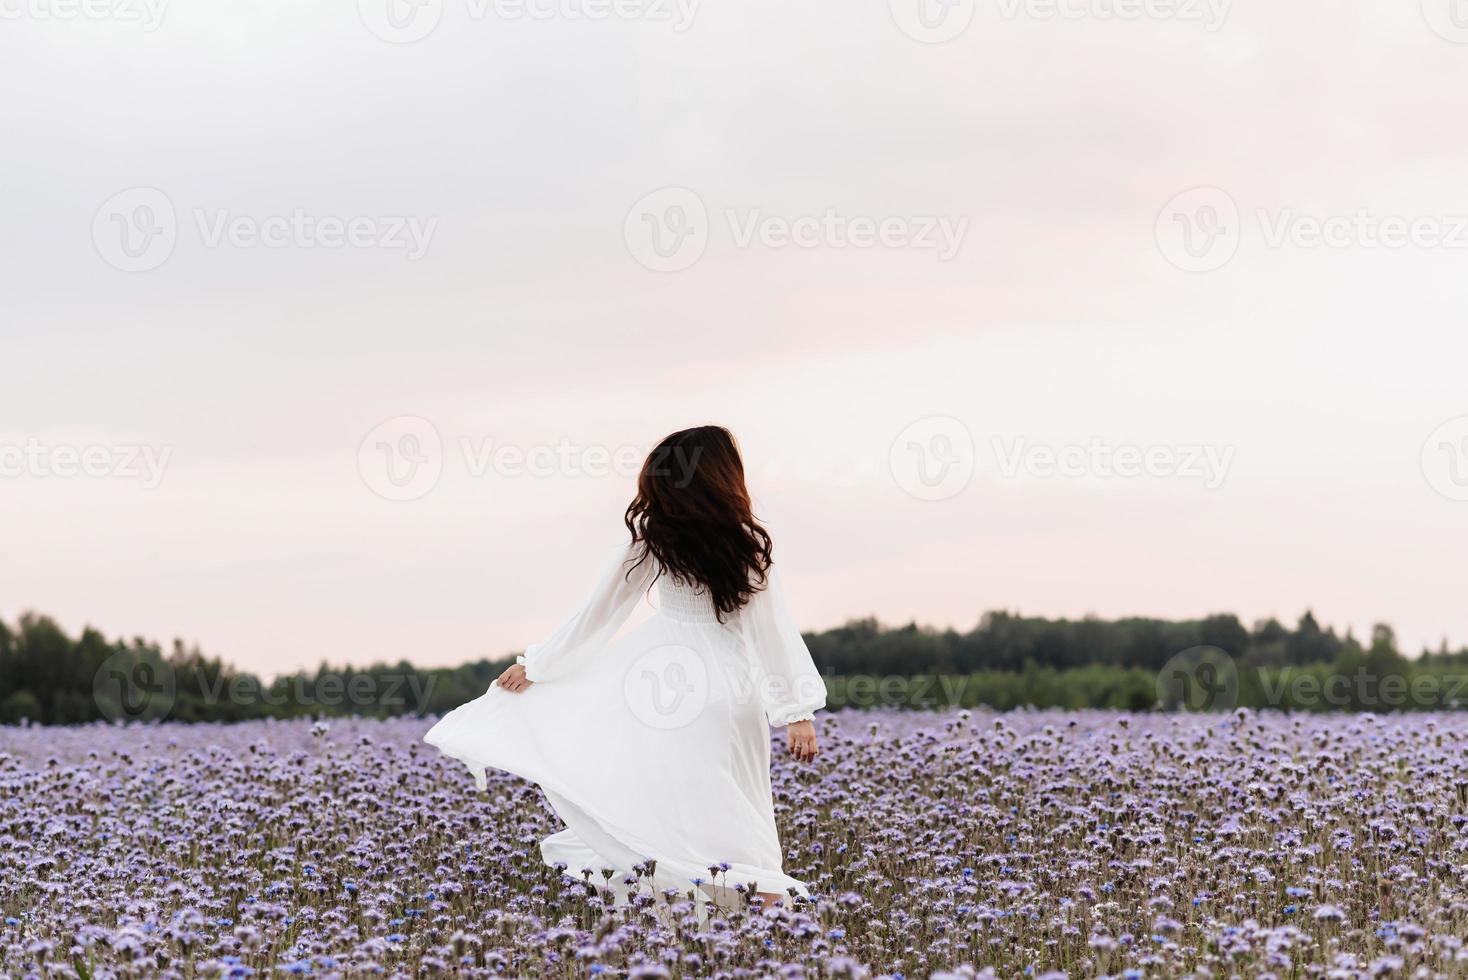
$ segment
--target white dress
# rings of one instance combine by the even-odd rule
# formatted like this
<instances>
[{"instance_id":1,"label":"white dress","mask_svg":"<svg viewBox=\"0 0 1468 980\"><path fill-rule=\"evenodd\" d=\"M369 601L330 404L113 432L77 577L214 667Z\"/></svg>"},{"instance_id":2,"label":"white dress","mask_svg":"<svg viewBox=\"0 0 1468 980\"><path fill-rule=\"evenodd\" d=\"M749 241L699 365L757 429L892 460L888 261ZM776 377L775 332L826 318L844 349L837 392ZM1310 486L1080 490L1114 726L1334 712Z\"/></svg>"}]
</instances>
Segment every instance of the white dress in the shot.
<instances>
[{"instance_id":1,"label":"white dress","mask_svg":"<svg viewBox=\"0 0 1468 980\"><path fill-rule=\"evenodd\" d=\"M517 694L492 685L483 696L448 713L425 735L425 740L468 765L482 789L487 767L508 771L538 784L567 827L541 842L543 860L578 878L589 868L600 885L602 869L614 870L613 884L648 859L656 860L653 886L688 892L699 879L707 893L726 903L735 884L778 894L807 894L805 884L783 873L770 789L770 728L810 717L826 703L826 688L786 608L776 572L747 605L721 623L705 591L662 575L657 577L658 611L651 619L611 642L655 578L652 558L626 576L635 549L629 544L620 551L584 606L544 642L529 648L521 659L532 686ZM711 883L710 867L723 867L716 884Z\"/></svg>"}]
</instances>

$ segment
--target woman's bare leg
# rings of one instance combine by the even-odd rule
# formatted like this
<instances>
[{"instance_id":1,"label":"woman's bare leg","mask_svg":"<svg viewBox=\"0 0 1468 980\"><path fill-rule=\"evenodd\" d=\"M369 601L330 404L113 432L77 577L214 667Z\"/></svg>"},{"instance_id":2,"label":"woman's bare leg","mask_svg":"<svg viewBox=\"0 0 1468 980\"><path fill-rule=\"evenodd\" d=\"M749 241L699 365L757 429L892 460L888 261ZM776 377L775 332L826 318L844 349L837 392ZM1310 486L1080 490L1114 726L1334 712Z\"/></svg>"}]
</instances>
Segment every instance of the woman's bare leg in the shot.
<instances>
[{"instance_id":1,"label":"woman's bare leg","mask_svg":"<svg viewBox=\"0 0 1468 980\"><path fill-rule=\"evenodd\" d=\"M776 903L782 900L782 896L774 893L757 892L757 896L763 900L763 908L770 909L774 907Z\"/></svg>"}]
</instances>

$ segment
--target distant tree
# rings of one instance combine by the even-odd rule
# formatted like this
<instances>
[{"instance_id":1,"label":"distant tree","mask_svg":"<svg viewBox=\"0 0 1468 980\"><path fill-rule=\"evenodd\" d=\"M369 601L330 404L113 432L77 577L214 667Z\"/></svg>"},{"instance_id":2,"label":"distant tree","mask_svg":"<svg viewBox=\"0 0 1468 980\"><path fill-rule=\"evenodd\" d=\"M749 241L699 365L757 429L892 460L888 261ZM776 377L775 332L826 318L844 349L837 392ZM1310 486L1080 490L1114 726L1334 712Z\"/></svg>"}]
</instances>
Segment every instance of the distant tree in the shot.
<instances>
[{"instance_id":1,"label":"distant tree","mask_svg":"<svg viewBox=\"0 0 1468 980\"><path fill-rule=\"evenodd\" d=\"M1234 614L1218 614L1206 617L1200 624L1200 645L1215 646L1235 657L1241 657L1247 652L1251 638L1249 632Z\"/></svg>"},{"instance_id":2,"label":"distant tree","mask_svg":"<svg viewBox=\"0 0 1468 980\"><path fill-rule=\"evenodd\" d=\"M1294 632L1288 636L1285 643L1288 663L1299 665L1328 662L1340 653L1341 644L1332 633L1322 631L1312 612L1307 610L1300 619Z\"/></svg>"},{"instance_id":3,"label":"distant tree","mask_svg":"<svg viewBox=\"0 0 1468 980\"><path fill-rule=\"evenodd\" d=\"M1390 625L1383 623L1373 625L1371 645L1364 658L1364 665L1367 670L1377 677L1395 673L1401 673L1407 662L1397 649L1394 631Z\"/></svg>"},{"instance_id":4,"label":"distant tree","mask_svg":"<svg viewBox=\"0 0 1468 980\"><path fill-rule=\"evenodd\" d=\"M962 676L967 681L958 692L927 696L971 705L1150 708L1157 698L1156 672L1177 654L1200 644L1224 649L1242 665L1239 703L1323 710L1333 707L1386 710L1399 706L1354 682L1362 674L1372 683L1436 671L1440 680L1468 668L1468 649L1428 654L1414 662L1402 657L1390 626L1377 625L1365 650L1349 631L1342 638L1305 612L1292 631L1271 618L1246 629L1235 615L1219 613L1195 620L1170 621L1144 617L1048 619L1001 610L986 613L971 631L935 630L913 623L887 628L869 617L805 636L817 665L836 692L840 678L934 674ZM441 714L482 694L512 658L483 659L452 668L418 668L407 662L334 668L325 660L314 669L276 678L268 683L176 639L168 648L142 638L113 641L88 627L74 640L48 618L28 612L13 629L0 622L0 722L27 719L48 724L89 721L116 714L114 704L99 705L93 684L104 665L121 677L142 666L171 678L175 688L166 717L183 721L221 721L330 714ZM1307 673L1322 682L1338 677L1351 681L1352 698L1340 704L1307 699L1298 704L1269 701L1259 679L1289 673ZM1458 684L1441 683L1441 690L1458 690Z\"/></svg>"},{"instance_id":5,"label":"distant tree","mask_svg":"<svg viewBox=\"0 0 1468 980\"><path fill-rule=\"evenodd\" d=\"M13 635L4 622L0 620L0 703L14 691L16 683L13 644Z\"/></svg>"},{"instance_id":6,"label":"distant tree","mask_svg":"<svg viewBox=\"0 0 1468 980\"><path fill-rule=\"evenodd\" d=\"M17 724L27 720L35 722L40 720L42 711L39 699L28 689L20 689L11 692L0 704L0 723Z\"/></svg>"}]
</instances>

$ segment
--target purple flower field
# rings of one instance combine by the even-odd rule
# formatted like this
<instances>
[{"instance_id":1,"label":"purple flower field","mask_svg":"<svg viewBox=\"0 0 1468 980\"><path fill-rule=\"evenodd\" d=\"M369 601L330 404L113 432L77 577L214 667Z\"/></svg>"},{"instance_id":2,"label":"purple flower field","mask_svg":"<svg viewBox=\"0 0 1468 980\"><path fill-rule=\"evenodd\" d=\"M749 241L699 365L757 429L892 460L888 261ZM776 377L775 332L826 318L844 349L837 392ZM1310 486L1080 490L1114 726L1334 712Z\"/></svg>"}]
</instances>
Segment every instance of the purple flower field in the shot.
<instances>
[{"instance_id":1,"label":"purple flower field","mask_svg":"<svg viewBox=\"0 0 1468 980\"><path fill-rule=\"evenodd\" d=\"M559 826L535 788L503 775L477 794L468 773L420 742L424 719L0 730L0 976L496 975L569 977L982 975L1330 977L1468 975L1468 715L1137 715L1057 712L906 714L845 712L823 718L824 756L811 768L777 757L774 779L787 871L811 883L814 899L796 908L698 914L688 894L654 894L637 882L563 877L540 865L536 843ZM639 890L631 907L610 897Z\"/></svg>"}]
</instances>

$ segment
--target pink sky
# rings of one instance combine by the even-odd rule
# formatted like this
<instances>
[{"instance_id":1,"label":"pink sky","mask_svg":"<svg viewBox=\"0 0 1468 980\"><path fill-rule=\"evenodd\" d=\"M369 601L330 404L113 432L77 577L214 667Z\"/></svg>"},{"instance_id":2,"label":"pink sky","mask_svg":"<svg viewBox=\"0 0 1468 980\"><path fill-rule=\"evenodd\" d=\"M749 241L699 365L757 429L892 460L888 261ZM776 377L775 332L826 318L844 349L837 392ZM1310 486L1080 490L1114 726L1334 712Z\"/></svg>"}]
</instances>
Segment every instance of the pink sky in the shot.
<instances>
[{"instance_id":1,"label":"pink sky","mask_svg":"<svg viewBox=\"0 0 1468 980\"><path fill-rule=\"evenodd\" d=\"M444 665L523 648L572 610L618 536L631 476L580 472L601 453L640 452L671 428L715 420L736 431L801 624L814 630L858 616L970 628L988 608L1056 616L1316 616L1341 628L1391 621L1409 649L1468 641L1463 562L1468 538L1467 394L1468 232L1456 227L1468 210L1468 50L1429 0L1419 4L1225 4L1223 21L1107 17L1100 1L1045 20L1042 4L979 5L958 37L933 45L903 33L902 3L695 5L688 24L570 16L522 20L442 0L439 27L415 43L385 43L351 4L174 0L154 27L21 14L0 35L3 128L0 319L0 617L34 609L114 635L181 636L254 671L389 658ZM439 478L411 500L384 500L376 444L413 433L398 421L358 453L375 426L410 415L429 420L441 441ZM119 252L128 223L161 196L172 213L167 251ZM692 200L690 249L660 258L638 229ZM563 453L542 476L479 467L486 445ZM914 445L951 461L949 482L916 489ZM1224 222L1217 249L1189 259L1180 228ZM1157 473L1124 477L1110 467L1150 453ZM125 465L133 452L167 462L155 480ZM88 449L99 475L54 475ZM331 225L356 222L361 244L333 244ZM1416 237L1397 248L1375 243L1396 223Z\"/></svg>"}]
</instances>

